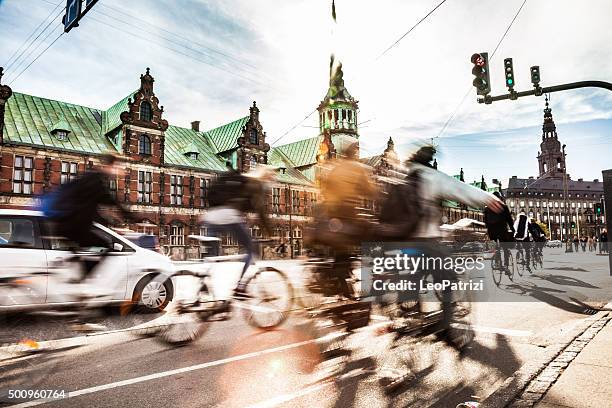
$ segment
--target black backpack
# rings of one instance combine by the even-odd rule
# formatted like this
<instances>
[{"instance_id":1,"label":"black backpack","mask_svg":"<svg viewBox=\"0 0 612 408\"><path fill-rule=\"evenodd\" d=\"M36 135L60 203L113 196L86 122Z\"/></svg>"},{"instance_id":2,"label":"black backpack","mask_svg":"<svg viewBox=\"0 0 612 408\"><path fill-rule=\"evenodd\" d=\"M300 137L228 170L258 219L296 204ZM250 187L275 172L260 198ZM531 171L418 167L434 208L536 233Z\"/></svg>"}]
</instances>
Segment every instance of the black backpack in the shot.
<instances>
[{"instance_id":1,"label":"black backpack","mask_svg":"<svg viewBox=\"0 0 612 408\"><path fill-rule=\"evenodd\" d=\"M412 238L420 222L422 214L422 208L419 191L421 180L420 175L418 171L414 171L407 175L403 182L389 185L386 198L382 204L379 217L383 239L391 239L404 240Z\"/></svg>"},{"instance_id":2,"label":"black backpack","mask_svg":"<svg viewBox=\"0 0 612 408\"><path fill-rule=\"evenodd\" d=\"M251 196L254 192L251 183L256 182L249 179L243 175L235 171L231 171L222 174L211 183L208 194L208 200L211 207L222 206L229 206L244 211L248 211L252 209L251 200Z\"/></svg>"}]
</instances>

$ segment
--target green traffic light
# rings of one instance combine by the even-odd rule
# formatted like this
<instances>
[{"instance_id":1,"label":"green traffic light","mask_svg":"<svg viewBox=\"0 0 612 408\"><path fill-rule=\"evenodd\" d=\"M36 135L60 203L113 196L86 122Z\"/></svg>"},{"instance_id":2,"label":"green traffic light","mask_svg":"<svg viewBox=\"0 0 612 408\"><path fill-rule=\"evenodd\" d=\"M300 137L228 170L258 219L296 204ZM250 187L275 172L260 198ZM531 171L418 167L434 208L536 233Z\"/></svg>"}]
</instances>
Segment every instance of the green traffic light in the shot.
<instances>
[{"instance_id":1,"label":"green traffic light","mask_svg":"<svg viewBox=\"0 0 612 408\"><path fill-rule=\"evenodd\" d=\"M508 86L512 86L513 84L513 80L511 79L507 79L507 82Z\"/></svg>"}]
</instances>

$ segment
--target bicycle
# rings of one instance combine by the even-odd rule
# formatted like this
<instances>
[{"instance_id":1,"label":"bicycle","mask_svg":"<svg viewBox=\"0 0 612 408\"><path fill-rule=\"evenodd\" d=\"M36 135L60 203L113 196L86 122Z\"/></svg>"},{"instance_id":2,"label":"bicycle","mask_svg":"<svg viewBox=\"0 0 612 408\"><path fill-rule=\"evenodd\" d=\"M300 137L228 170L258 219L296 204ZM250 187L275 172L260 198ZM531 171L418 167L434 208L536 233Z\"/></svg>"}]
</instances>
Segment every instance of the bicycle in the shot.
<instances>
[{"instance_id":1,"label":"bicycle","mask_svg":"<svg viewBox=\"0 0 612 408\"><path fill-rule=\"evenodd\" d=\"M506 266L503 266L502 258L505 254L502 255L503 250L500 250L500 246L496 245L494 256L491 259L491 265L493 280L496 286L499 286L501 284L501 280L504 274L508 277L510 281L514 281L514 275L516 268L512 252L508 248L508 262Z\"/></svg>"},{"instance_id":2,"label":"bicycle","mask_svg":"<svg viewBox=\"0 0 612 408\"><path fill-rule=\"evenodd\" d=\"M173 308L169 310L164 322L143 329L137 334L152 336L159 341L167 345L180 346L193 342L202 336L216 317L230 313L234 305L243 309L243 316L249 325L259 329L271 330L279 326L287 320L293 304L293 288L285 273L271 266L255 267L255 271L245 279L245 294L227 299L220 299L215 295L212 271L215 264L227 262L243 261L244 255L231 255L206 258L204 263L198 263L193 265L204 266L203 270L181 269L170 277L179 276L192 276L198 279L197 288L191 299L177 299Z\"/></svg>"}]
</instances>

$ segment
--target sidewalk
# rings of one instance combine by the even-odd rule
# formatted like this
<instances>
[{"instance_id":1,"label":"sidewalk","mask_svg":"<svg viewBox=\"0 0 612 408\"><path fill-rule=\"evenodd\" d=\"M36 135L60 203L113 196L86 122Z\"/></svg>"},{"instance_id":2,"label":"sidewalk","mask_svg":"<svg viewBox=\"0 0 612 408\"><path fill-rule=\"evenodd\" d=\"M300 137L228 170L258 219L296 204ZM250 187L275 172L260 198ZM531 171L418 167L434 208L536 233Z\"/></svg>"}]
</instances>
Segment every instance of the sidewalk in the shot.
<instances>
[{"instance_id":1,"label":"sidewalk","mask_svg":"<svg viewBox=\"0 0 612 408\"><path fill-rule=\"evenodd\" d=\"M548 390L541 401L537 404L535 408L560 408L564 407L579 408L599 408L610 407L612 403L612 345L612 320L607 320L605 327L601 328L592 340L591 339L569 364ZM546 369L553 373L555 361ZM571 346L565 352L572 352Z\"/></svg>"}]
</instances>

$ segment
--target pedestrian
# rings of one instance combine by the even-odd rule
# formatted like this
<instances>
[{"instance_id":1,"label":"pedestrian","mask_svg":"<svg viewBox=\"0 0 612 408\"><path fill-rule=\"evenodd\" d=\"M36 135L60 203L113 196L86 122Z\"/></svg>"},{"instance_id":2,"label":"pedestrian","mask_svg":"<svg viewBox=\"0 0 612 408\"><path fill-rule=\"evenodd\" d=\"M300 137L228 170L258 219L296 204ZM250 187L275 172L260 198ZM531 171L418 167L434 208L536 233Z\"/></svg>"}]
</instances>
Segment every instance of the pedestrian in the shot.
<instances>
[{"instance_id":1,"label":"pedestrian","mask_svg":"<svg viewBox=\"0 0 612 408\"><path fill-rule=\"evenodd\" d=\"M603 230L600 236L600 253L608 253L609 249L607 245L608 245L608 235L606 230Z\"/></svg>"},{"instance_id":2,"label":"pedestrian","mask_svg":"<svg viewBox=\"0 0 612 408\"><path fill-rule=\"evenodd\" d=\"M574 236L573 240L574 248L575 252L578 252L579 244L579 240L578 236Z\"/></svg>"},{"instance_id":3,"label":"pedestrian","mask_svg":"<svg viewBox=\"0 0 612 408\"><path fill-rule=\"evenodd\" d=\"M587 252L586 251L587 238L584 236L582 236L580 240L581 247L583 252Z\"/></svg>"},{"instance_id":4,"label":"pedestrian","mask_svg":"<svg viewBox=\"0 0 612 408\"><path fill-rule=\"evenodd\" d=\"M592 252L594 248L594 237L590 236L588 238L587 244L588 242L588 248L589 252Z\"/></svg>"}]
</instances>

